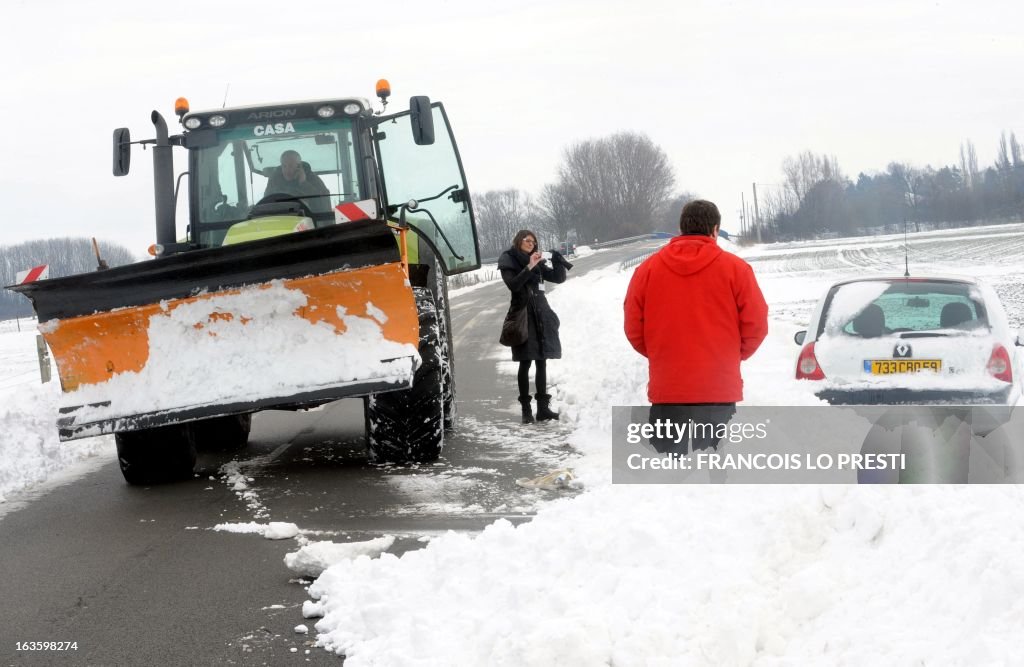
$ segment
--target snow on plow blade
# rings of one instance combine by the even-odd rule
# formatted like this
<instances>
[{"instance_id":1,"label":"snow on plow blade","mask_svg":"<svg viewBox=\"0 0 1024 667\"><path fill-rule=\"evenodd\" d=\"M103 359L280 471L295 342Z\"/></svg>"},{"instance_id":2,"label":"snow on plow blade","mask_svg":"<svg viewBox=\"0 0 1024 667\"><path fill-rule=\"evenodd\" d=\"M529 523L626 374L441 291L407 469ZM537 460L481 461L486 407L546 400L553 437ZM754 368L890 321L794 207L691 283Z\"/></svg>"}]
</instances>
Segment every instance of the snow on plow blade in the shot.
<instances>
[{"instance_id":1,"label":"snow on plow blade","mask_svg":"<svg viewBox=\"0 0 1024 667\"><path fill-rule=\"evenodd\" d=\"M336 226L232 246L182 254L103 271L11 287L32 300L41 323L39 327L56 361L64 393L58 421L61 440L146 428L274 407L296 407L410 386L417 365L418 319L414 301L391 230L377 221Z\"/></svg>"}]
</instances>

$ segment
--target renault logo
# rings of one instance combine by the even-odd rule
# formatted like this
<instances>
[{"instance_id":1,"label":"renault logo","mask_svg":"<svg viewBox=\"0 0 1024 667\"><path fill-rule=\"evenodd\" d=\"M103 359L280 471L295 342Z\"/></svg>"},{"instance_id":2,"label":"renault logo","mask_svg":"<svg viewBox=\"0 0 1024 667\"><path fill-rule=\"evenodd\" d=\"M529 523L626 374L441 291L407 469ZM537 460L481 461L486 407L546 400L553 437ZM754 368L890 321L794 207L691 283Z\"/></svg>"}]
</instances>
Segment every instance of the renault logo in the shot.
<instances>
[{"instance_id":1,"label":"renault logo","mask_svg":"<svg viewBox=\"0 0 1024 667\"><path fill-rule=\"evenodd\" d=\"M908 358L912 357L912 350L910 345L904 342L900 342L895 346L893 354L894 358Z\"/></svg>"}]
</instances>

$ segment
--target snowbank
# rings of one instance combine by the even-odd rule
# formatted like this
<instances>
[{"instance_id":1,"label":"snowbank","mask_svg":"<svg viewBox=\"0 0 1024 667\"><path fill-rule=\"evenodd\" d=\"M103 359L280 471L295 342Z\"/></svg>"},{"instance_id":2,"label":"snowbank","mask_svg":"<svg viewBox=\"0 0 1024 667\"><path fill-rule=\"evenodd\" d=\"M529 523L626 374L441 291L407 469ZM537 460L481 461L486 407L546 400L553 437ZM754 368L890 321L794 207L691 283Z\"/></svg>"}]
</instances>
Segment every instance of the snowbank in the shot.
<instances>
[{"instance_id":1,"label":"snowbank","mask_svg":"<svg viewBox=\"0 0 1024 667\"><path fill-rule=\"evenodd\" d=\"M447 665L663 665L1015 663L1019 629L1024 623L1024 566L1016 556L1024 542L1024 525L1019 521L1024 495L1015 487L611 486L611 405L646 404L646 362L629 347L622 334L622 302L629 276L613 267L571 280L548 295L562 321L563 359L549 364L549 374L563 417L575 426L570 443L584 455L572 463L589 491L575 498L557 500L542 508L532 522L517 527L500 520L475 537L450 532L417 551L346 560L327 568L311 588L319 645L346 656L350 665L442 664ZM797 348L791 338L824 286L785 274L760 278L773 312L768 340L744 367L746 405L819 405L808 384L792 379Z\"/></svg>"},{"instance_id":2,"label":"snowbank","mask_svg":"<svg viewBox=\"0 0 1024 667\"><path fill-rule=\"evenodd\" d=\"M61 393L57 379L47 384L40 384L35 339L37 333L34 322L22 320L20 333L13 322L4 322L0 334L0 447L0 505L13 494L46 481L53 475L77 462L98 455L113 456L113 436L85 439L64 443L59 442L56 424Z\"/></svg>"}]
</instances>

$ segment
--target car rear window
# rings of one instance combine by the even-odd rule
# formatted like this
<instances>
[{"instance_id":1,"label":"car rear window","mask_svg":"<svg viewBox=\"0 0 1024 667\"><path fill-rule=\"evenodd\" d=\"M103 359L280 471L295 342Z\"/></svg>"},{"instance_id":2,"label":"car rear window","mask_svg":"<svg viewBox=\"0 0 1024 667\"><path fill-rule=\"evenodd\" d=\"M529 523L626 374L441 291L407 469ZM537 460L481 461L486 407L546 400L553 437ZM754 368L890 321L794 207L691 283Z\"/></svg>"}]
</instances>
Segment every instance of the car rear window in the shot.
<instances>
[{"instance_id":1,"label":"car rear window","mask_svg":"<svg viewBox=\"0 0 1024 667\"><path fill-rule=\"evenodd\" d=\"M979 290L970 283L947 281L897 280L893 281L862 281L835 286L829 293L819 332L841 333L851 336L870 338L888 334L908 332L969 331L990 328L983 300Z\"/></svg>"}]
</instances>

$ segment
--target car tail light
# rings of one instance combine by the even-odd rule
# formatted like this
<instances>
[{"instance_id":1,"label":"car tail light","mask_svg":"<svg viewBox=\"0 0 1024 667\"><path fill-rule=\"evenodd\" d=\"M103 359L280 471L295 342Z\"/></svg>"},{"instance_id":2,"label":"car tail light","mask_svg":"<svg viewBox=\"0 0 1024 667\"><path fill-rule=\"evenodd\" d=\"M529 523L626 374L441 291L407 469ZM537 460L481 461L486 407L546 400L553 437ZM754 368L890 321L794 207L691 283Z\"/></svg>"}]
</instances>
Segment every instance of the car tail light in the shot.
<instances>
[{"instance_id":1,"label":"car tail light","mask_svg":"<svg viewBox=\"0 0 1024 667\"><path fill-rule=\"evenodd\" d=\"M987 365L988 372L996 378L1004 382L1013 383L1013 373L1012 364L1007 350L1001 345L996 344Z\"/></svg>"},{"instance_id":2,"label":"car tail light","mask_svg":"<svg viewBox=\"0 0 1024 667\"><path fill-rule=\"evenodd\" d=\"M814 353L814 342L810 342L803 347L798 358L796 372L796 379L817 380L824 380L825 376L818 362Z\"/></svg>"}]
</instances>

